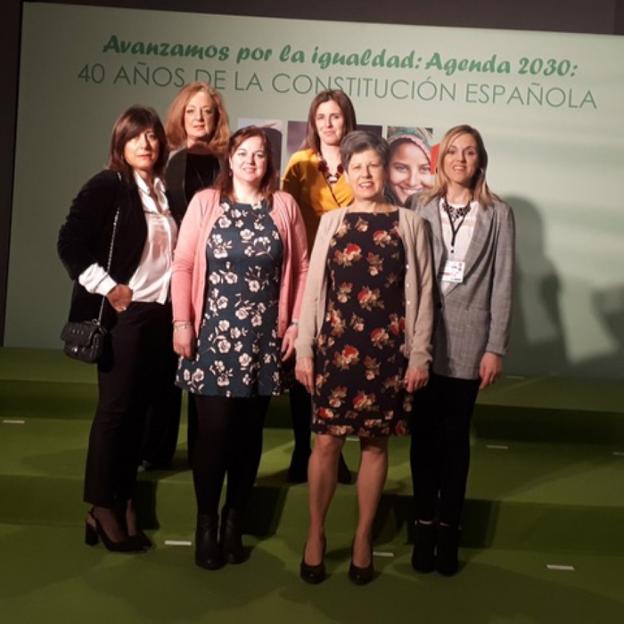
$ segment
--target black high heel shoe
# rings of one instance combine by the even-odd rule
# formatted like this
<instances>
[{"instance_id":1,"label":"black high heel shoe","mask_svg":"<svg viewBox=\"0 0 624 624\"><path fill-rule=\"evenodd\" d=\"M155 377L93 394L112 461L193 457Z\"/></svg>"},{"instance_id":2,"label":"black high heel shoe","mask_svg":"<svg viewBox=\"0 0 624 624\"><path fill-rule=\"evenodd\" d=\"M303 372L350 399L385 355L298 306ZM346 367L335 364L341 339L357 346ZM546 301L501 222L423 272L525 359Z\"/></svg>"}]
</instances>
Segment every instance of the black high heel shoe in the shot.
<instances>
[{"instance_id":1,"label":"black high heel shoe","mask_svg":"<svg viewBox=\"0 0 624 624\"><path fill-rule=\"evenodd\" d=\"M146 551L153 547L153 543L147 535L138 527L138 523L136 515L136 511L132 499L127 501L126 506L118 511L118 516L121 522L125 524L126 531L130 537L134 537L142 546ZM132 513L132 523L129 522L129 513ZM129 526L133 526L135 533L130 532Z\"/></svg>"},{"instance_id":2,"label":"black high heel shoe","mask_svg":"<svg viewBox=\"0 0 624 624\"><path fill-rule=\"evenodd\" d=\"M305 560L305 552L306 546L305 544L302 559L300 565L300 575L301 579L310 584L318 584L325 580L326 576L326 572L324 560L326 549L326 539L323 535L323 549L321 562L316 565L307 564Z\"/></svg>"},{"instance_id":3,"label":"black high heel shoe","mask_svg":"<svg viewBox=\"0 0 624 624\"><path fill-rule=\"evenodd\" d=\"M357 585L365 585L372 581L374 578L373 547L371 542L370 547L370 561L368 565L364 567L356 566L353 562L353 544L352 544L350 565L348 575L352 582Z\"/></svg>"},{"instance_id":4,"label":"black high heel shoe","mask_svg":"<svg viewBox=\"0 0 624 624\"><path fill-rule=\"evenodd\" d=\"M135 537L141 544L144 550L148 550L153 547L153 543L147 535L139 528L137 532L134 536L129 537Z\"/></svg>"},{"instance_id":5,"label":"black high heel shoe","mask_svg":"<svg viewBox=\"0 0 624 624\"><path fill-rule=\"evenodd\" d=\"M131 536L119 542L112 541L106 533L97 519L90 509L85 522L85 545L94 546L101 540L108 551L113 552L133 553L144 552L145 548L137 536Z\"/></svg>"}]
</instances>

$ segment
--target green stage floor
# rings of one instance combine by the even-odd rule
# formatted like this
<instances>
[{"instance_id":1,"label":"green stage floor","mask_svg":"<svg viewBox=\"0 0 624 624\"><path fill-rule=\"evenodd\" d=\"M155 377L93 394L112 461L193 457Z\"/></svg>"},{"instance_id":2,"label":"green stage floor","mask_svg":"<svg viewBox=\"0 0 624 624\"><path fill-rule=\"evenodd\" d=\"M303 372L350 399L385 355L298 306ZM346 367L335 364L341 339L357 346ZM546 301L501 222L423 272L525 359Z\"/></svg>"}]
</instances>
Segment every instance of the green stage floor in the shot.
<instances>
[{"instance_id":1,"label":"green stage floor","mask_svg":"<svg viewBox=\"0 0 624 624\"><path fill-rule=\"evenodd\" d=\"M172 470L141 474L138 496L143 518L157 548L147 554L131 556L109 554L100 546L91 549L82 544L85 506L80 502L86 441L95 399L94 368L70 362L55 351L0 349L0 622L128 623L271 622L452 622L522 624L546 622L584 624L621 622L624 618L624 396L621 382L507 378L479 397L472 443L472 464L461 552L464 568L456 578L414 574L410 567L410 487L407 439L392 439L389 477L376 522L376 581L365 588L353 587L346 577L356 506L354 486L339 486L328 520L328 566L331 577L319 587L306 586L297 576L307 521L306 485L290 486L284 480L292 444L285 399L273 401L260 472L250 515L245 519L246 541L252 548L249 562L210 573L192 565L192 547L166 545L166 540L193 540L194 516L193 486L182 443ZM357 469L358 443L349 441L345 452L349 466Z\"/></svg>"}]
</instances>

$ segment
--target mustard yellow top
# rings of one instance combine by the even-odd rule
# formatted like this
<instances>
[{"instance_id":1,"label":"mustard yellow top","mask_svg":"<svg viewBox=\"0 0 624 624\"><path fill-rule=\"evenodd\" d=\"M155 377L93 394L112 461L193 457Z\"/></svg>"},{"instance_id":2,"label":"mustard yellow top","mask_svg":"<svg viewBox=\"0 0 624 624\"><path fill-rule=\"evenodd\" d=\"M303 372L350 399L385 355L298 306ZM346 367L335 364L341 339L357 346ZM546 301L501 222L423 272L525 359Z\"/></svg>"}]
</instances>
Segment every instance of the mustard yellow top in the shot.
<instances>
[{"instance_id":1,"label":"mustard yellow top","mask_svg":"<svg viewBox=\"0 0 624 624\"><path fill-rule=\"evenodd\" d=\"M321 157L311 149L304 149L293 154L287 166L283 179L282 188L293 196L299 205L305 226L308 239L308 250L312 249L321 216L325 213L340 207L344 207L352 203L353 199L352 191L344 176L340 176L335 184L330 185L324 174L319 168Z\"/></svg>"}]
</instances>

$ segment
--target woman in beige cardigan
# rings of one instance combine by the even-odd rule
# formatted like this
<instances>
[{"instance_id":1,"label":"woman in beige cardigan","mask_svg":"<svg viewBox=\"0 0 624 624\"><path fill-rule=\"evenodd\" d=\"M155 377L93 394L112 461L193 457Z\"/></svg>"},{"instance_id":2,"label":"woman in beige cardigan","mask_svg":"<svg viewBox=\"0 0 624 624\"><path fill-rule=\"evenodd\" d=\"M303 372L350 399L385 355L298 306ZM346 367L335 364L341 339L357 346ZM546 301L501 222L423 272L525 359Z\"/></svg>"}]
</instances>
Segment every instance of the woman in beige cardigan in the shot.
<instances>
[{"instance_id":1,"label":"woman in beige cardigan","mask_svg":"<svg viewBox=\"0 0 624 624\"><path fill-rule=\"evenodd\" d=\"M348 434L360 437L361 459L357 485L359 518L353 542L349 576L354 583L363 584L373 579L372 526L387 473L387 444L389 435L405 434L412 393L427 384L431 357L432 307L432 277L429 245L424 221L410 211L385 203L383 197L388 151L387 142L371 133L356 131L347 135L341 145L341 156L355 200L349 207L332 211L321 218L308 274L297 342L296 377L313 396L312 430L317 434L309 466L309 499L310 523L301 568L301 578L315 584L324 580L325 518L335 490L337 461Z\"/></svg>"}]
</instances>

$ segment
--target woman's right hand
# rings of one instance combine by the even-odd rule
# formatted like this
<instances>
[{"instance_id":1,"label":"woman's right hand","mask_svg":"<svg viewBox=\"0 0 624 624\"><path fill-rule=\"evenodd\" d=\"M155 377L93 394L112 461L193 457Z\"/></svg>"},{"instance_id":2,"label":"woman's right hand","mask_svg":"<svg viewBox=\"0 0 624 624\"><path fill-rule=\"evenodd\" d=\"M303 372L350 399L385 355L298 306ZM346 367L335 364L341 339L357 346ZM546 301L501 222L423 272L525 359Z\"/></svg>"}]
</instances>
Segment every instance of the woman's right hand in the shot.
<instances>
[{"instance_id":1,"label":"woman's right hand","mask_svg":"<svg viewBox=\"0 0 624 624\"><path fill-rule=\"evenodd\" d=\"M195 341L194 328L190 322L180 323L178 326L174 321L173 340L173 349L176 354L185 358L188 359L192 358L194 354L194 345Z\"/></svg>"},{"instance_id":2,"label":"woman's right hand","mask_svg":"<svg viewBox=\"0 0 624 624\"><path fill-rule=\"evenodd\" d=\"M313 359L309 357L305 357L300 359L297 359L295 369L295 374L297 381L303 385L309 394L313 394L314 386L314 370Z\"/></svg>"},{"instance_id":3,"label":"woman's right hand","mask_svg":"<svg viewBox=\"0 0 624 624\"><path fill-rule=\"evenodd\" d=\"M133 290L124 284L118 284L110 290L106 296L107 299L111 305L117 312L121 312L125 311L132 301Z\"/></svg>"}]
</instances>

